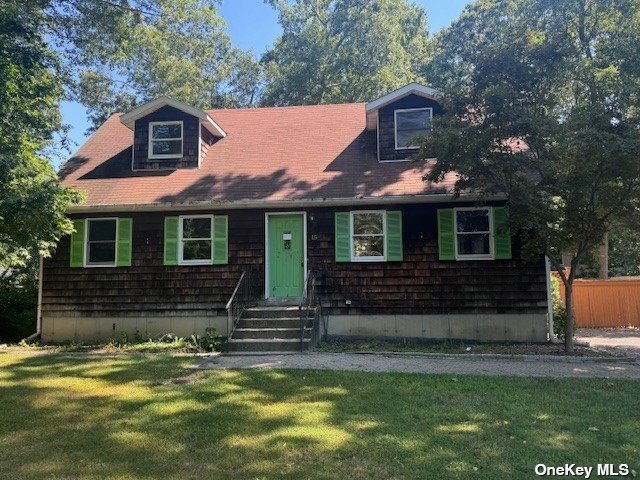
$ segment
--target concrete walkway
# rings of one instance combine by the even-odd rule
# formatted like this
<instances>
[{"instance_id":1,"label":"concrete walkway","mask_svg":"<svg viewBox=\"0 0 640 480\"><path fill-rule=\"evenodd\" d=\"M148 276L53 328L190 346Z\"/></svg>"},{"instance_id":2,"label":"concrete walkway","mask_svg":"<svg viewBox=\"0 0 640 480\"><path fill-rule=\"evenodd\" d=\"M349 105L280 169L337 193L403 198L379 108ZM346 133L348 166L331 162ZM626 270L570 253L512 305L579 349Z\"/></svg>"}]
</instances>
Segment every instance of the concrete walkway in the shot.
<instances>
[{"instance_id":1,"label":"concrete walkway","mask_svg":"<svg viewBox=\"0 0 640 480\"><path fill-rule=\"evenodd\" d=\"M576 341L586 342L594 349L606 351L614 355L630 356L640 358L640 329L636 328L607 328L591 329L581 328L576 330Z\"/></svg>"},{"instance_id":2,"label":"concrete walkway","mask_svg":"<svg viewBox=\"0 0 640 480\"><path fill-rule=\"evenodd\" d=\"M533 377L559 377L640 379L640 363L632 361L624 362L573 358L535 360L524 358L481 358L469 356L424 356L338 353L303 353L299 354L223 356L211 357L199 363L197 368L212 369L316 369L380 372L406 372L432 374L458 374Z\"/></svg>"}]
</instances>

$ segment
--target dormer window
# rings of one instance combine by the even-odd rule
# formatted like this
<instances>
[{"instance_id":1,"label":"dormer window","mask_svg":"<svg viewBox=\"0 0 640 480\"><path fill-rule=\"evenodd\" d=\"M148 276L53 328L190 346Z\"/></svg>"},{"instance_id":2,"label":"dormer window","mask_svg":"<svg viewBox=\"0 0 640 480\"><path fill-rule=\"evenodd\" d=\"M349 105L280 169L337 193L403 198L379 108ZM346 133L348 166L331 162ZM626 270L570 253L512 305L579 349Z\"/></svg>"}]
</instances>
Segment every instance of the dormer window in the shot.
<instances>
[{"instance_id":1,"label":"dormer window","mask_svg":"<svg viewBox=\"0 0 640 480\"><path fill-rule=\"evenodd\" d=\"M149 122L149 158L177 158L182 157L183 151L183 121L166 121L164 122Z\"/></svg>"},{"instance_id":2,"label":"dormer window","mask_svg":"<svg viewBox=\"0 0 640 480\"><path fill-rule=\"evenodd\" d=\"M421 137L425 136L429 131L433 114L433 110L430 106L423 108L401 109L394 110L395 128L395 150L412 149L418 149Z\"/></svg>"}]
</instances>

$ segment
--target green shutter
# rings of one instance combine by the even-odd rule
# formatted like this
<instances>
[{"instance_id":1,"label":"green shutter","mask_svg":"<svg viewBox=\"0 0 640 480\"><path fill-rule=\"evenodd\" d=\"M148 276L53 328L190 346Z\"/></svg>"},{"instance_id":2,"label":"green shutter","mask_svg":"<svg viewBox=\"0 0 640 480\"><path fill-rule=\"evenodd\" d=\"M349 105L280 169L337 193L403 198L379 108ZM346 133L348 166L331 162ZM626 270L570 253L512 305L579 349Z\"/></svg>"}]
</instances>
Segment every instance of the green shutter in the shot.
<instances>
[{"instance_id":1,"label":"green shutter","mask_svg":"<svg viewBox=\"0 0 640 480\"><path fill-rule=\"evenodd\" d=\"M438 209L437 215L438 223L438 244L439 260L455 260L455 244L454 217L455 217L453 209Z\"/></svg>"},{"instance_id":2,"label":"green shutter","mask_svg":"<svg viewBox=\"0 0 640 480\"><path fill-rule=\"evenodd\" d=\"M213 221L213 247L214 251L213 256L213 264L228 264L228 217L225 215L215 215Z\"/></svg>"},{"instance_id":3,"label":"green shutter","mask_svg":"<svg viewBox=\"0 0 640 480\"><path fill-rule=\"evenodd\" d=\"M336 262L349 262L351 259L350 244L350 216L349 212L335 212L335 258Z\"/></svg>"},{"instance_id":4,"label":"green shutter","mask_svg":"<svg viewBox=\"0 0 640 480\"><path fill-rule=\"evenodd\" d=\"M403 256L402 224L402 211L386 211L387 245L387 261L403 261Z\"/></svg>"},{"instance_id":5,"label":"green shutter","mask_svg":"<svg viewBox=\"0 0 640 480\"><path fill-rule=\"evenodd\" d=\"M116 266L131 266L132 254L132 218L119 218L118 223L117 248L116 246L117 255Z\"/></svg>"},{"instance_id":6,"label":"green shutter","mask_svg":"<svg viewBox=\"0 0 640 480\"><path fill-rule=\"evenodd\" d=\"M493 207L494 251L494 255L495 259L512 259L511 238L510 234L506 228L508 219L508 211L506 207Z\"/></svg>"},{"instance_id":7,"label":"green shutter","mask_svg":"<svg viewBox=\"0 0 640 480\"><path fill-rule=\"evenodd\" d=\"M178 250L179 240L178 236L179 224L179 217L165 217L164 234L164 265L178 265Z\"/></svg>"},{"instance_id":8,"label":"green shutter","mask_svg":"<svg viewBox=\"0 0 640 480\"><path fill-rule=\"evenodd\" d=\"M70 266L75 268L84 266L85 244L85 219L80 220L73 220L74 233L73 231L70 238Z\"/></svg>"}]
</instances>

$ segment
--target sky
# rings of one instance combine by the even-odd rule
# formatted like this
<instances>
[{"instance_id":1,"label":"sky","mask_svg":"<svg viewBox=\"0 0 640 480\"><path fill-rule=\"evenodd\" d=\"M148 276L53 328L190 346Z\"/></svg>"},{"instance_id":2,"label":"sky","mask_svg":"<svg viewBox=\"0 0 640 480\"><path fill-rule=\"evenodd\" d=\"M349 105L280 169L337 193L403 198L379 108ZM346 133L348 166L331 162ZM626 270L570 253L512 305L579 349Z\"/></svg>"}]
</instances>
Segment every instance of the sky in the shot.
<instances>
[{"instance_id":1,"label":"sky","mask_svg":"<svg viewBox=\"0 0 640 480\"><path fill-rule=\"evenodd\" d=\"M220 12L227 23L228 32L235 46L245 50L251 50L257 57L266 51L281 32L275 11L262 0L223 0ZM434 33L441 29L450 25L460 14L469 0L413 0L418 4L423 6L427 11L430 32ZM68 134L71 141L71 149L74 150L82 144L86 138L85 133L88 127L86 112L78 102L61 102L61 107L64 123L70 126ZM54 161L58 168L61 159Z\"/></svg>"}]
</instances>

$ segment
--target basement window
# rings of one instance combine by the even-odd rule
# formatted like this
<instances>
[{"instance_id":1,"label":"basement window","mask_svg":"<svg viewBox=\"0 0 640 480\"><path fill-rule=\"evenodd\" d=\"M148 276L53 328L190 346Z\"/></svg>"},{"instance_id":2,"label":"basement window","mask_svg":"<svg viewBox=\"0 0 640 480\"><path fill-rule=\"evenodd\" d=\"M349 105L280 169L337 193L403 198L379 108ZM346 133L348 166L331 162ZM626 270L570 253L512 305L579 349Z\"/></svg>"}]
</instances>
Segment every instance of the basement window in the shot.
<instances>
[{"instance_id":1,"label":"basement window","mask_svg":"<svg viewBox=\"0 0 640 480\"><path fill-rule=\"evenodd\" d=\"M170 121L168 122L149 122L149 158L177 158L182 157L183 147L183 121Z\"/></svg>"},{"instance_id":2,"label":"basement window","mask_svg":"<svg viewBox=\"0 0 640 480\"><path fill-rule=\"evenodd\" d=\"M385 261L386 256L385 253L385 211L351 211L351 257L352 261Z\"/></svg>"},{"instance_id":3,"label":"basement window","mask_svg":"<svg viewBox=\"0 0 640 480\"><path fill-rule=\"evenodd\" d=\"M87 219L86 246L86 266L115 266L116 262L117 219L113 218L107 219Z\"/></svg>"},{"instance_id":4,"label":"basement window","mask_svg":"<svg viewBox=\"0 0 640 480\"><path fill-rule=\"evenodd\" d=\"M492 217L490 208L459 208L455 209L456 255L456 259L493 259L493 252L491 235L492 229Z\"/></svg>"},{"instance_id":5,"label":"basement window","mask_svg":"<svg viewBox=\"0 0 640 480\"><path fill-rule=\"evenodd\" d=\"M180 264L190 265L205 264L211 264L213 256L213 215L193 215L180 217Z\"/></svg>"},{"instance_id":6,"label":"basement window","mask_svg":"<svg viewBox=\"0 0 640 480\"><path fill-rule=\"evenodd\" d=\"M426 108L400 109L394 111L395 133L395 150L414 149L419 149L420 139L429 133L433 112L431 107Z\"/></svg>"}]
</instances>

